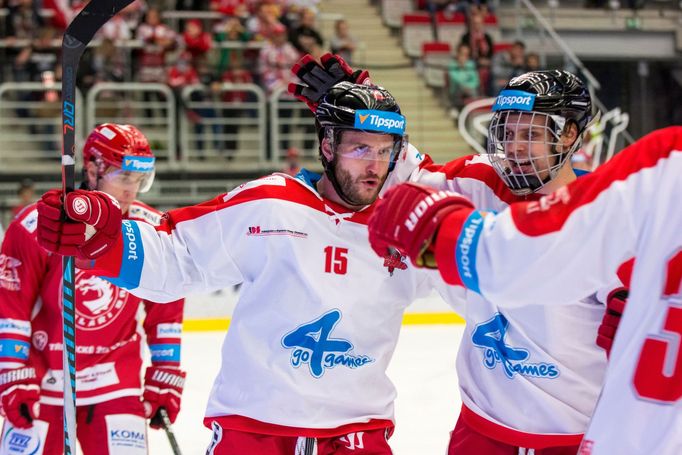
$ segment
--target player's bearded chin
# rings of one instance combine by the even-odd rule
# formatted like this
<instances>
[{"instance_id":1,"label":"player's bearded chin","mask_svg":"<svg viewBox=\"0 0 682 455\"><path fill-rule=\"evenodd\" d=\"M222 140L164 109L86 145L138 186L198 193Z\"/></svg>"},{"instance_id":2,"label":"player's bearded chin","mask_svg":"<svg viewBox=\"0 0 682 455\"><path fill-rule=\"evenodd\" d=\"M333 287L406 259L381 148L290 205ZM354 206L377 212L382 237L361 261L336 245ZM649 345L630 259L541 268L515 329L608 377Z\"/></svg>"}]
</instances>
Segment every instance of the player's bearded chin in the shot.
<instances>
[{"instance_id":1,"label":"player's bearded chin","mask_svg":"<svg viewBox=\"0 0 682 455\"><path fill-rule=\"evenodd\" d=\"M342 190L347 197L359 205L368 205L374 202L378 196L379 192L383 185L387 177L387 175L380 177L376 174L368 173L355 178L347 171L339 167L336 167L335 172L337 181ZM377 185L376 189L370 193L360 191L359 189L363 187L361 181L369 178L374 178L379 179L379 185Z\"/></svg>"}]
</instances>

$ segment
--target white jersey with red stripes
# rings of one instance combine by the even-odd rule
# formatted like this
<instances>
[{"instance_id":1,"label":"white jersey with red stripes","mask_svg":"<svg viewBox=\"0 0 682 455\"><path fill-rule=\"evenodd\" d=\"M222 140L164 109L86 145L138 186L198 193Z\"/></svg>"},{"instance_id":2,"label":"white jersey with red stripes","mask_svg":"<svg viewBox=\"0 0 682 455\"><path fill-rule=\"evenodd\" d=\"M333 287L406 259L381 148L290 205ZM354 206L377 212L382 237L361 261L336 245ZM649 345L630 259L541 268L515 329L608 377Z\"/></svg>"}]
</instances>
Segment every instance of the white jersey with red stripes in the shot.
<instances>
[{"instance_id":1,"label":"white jersey with red stripes","mask_svg":"<svg viewBox=\"0 0 682 455\"><path fill-rule=\"evenodd\" d=\"M635 256L629 299L613 347L603 390L581 448L581 455L639 454L676 455L682 452L682 285L682 127L671 127L651 133L626 149L595 172L538 201L515 204L498 215L473 212L466 220L452 216L441 228L438 235L436 255L443 278L453 284L464 284L506 310L530 304L568 304L608 283L621 264ZM575 343L569 337L565 344Z\"/></svg>"},{"instance_id":2,"label":"white jersey with red stripes","mask_svg":"<svg viewBox=\"0 0 682 455\"><path fill-rule=\"evenodd\" d=\"M465 302L449 302L465 318L467 327L459 348L457 363L458 382L463 405L461 417L471 427L491 438L516 446L540 448L544 447L578 445L586 429L600 391L606 367L606 354L595 342L598 327L604 314L604 305L588 293L567 306L534 306L503 309L475 292L467 291ZM481 210L502 211L512 202L540 199L541 195L534 194L524 197L514 195L496 173L486 155L472 155L441 165L425 164L416 178L418 182L437 188L452 190L466 196ZM547 270L560 275L560 266Z\"/></svg>"},{"instance_id":3,"label":"white jersey with red stripes","mask_svg":"<svg viewBox=\"0 0 682 455\"><path fill-rule=\"evenodd\" d=\"M297 177L277 173L243 185L204 204L168 212L158 230L140 223L125 222L122 250L112 251L96 263L100 272L118 276L112 281L147 299L168 300L195 292L206 292L243 282L240 295L222 350L222 364L209 399L205 422L218 421L222 427L265 434L300 436L333 436L363 429L385 428L393 425L395 389L385 372L396 344L404 310L415 298L428 294L432 288L433 274L408 266L403 258L377 258L368 244L367 223L374 206L353 212L318 195L314 184L321 176L303 170ZM409 163L399 164L392 179L409 177ZM412 171L423 159L416 154L409 156Z\"/></svg>"}]
</instances>

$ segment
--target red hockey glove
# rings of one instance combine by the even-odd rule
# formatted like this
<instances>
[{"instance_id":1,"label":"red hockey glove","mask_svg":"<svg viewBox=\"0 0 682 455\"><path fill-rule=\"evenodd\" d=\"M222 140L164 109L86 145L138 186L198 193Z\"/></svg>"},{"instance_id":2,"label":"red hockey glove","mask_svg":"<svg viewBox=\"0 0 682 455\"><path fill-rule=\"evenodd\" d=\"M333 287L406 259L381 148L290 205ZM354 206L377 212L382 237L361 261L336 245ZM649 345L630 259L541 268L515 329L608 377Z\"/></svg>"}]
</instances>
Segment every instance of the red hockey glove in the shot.
<instances>
[{"instance_id":1,"label":"red hockey glove","mask_svg":"<svg viewBox=\"0 0 682 455\"><path fill-rule=\"evenodd\" d=\"M158 412L159 408L165 408L168 414L171 423L174 422L180 410L182 393L186 375L184 371L178 369L163 367L151 366L146 369L143 398L146 417L151 419L150 426L157 429L162 427L162 420Z\"/></svg>"},{"instance_id":2,"label":"red hockey glove","mask_svg":"<svg viewBox=\"0 0 682 455\"><path fill-rule=\"evenodd\" d=\"M14 426L18 428L30 428L34 419L38 418L39 411L40 388L34 367L20 367L22 368L1 370L0 373L0 394L1 414Z\"/></svg>"},{"instance_id":3,"label":"red hockey glove","mask_svg":"<svg viewBox=\"0 0 682 455\"><path fill-rule=\"evenodd\" d=\"M37 236L39 244L48 251L65 256L72 256L82 259L95 259L102 255L112 247L121 235L121 228L122 216L118 202L112 197L105 193L98 191L75 190L66 196L66 203L63 203L62 190L51 190L44 194L37 204L38 216Z\"/></svg>"},{"instance_id":4,"label":"red hockey glove","mask_svg":"<svg viewBox=\"0 0 682 455\"><path fill-rule=\"evenodd\" d=\"M389 190L378 204L370 218L368 227L370 245L379 256L383 257L394 248L407 255L417 267L436 268L432 254L425 255L442 220L449 214L457 210L473 208L473 204L465 198L453 192L435 190L428 187L412 183L404 183Z\"/></svg>"},{"instance_id":5,"label":"red hockey glove","mask_svg":"<svg viewBox=\"0 0 682 455\"><path fill-rule=\"evenodd\" d=\"M320 100L328 91L332 87L338 83L344 81L352 82L356 84L370 84L369 73L365 70L353 70L340 56L328 53L321 57L321 65L317 63L310 54L304 55L291 69L292 73L306 84L289 83L288 89L289 93L298 99L306 103L314 114Z\"/></svg>"},{"instance_id":6,"label":"red hockey glove","mask_svg":"<svg viewBox=\"0 0 682 455\"><path fill-rule=\"evenodd\" d=\"M609 357L612 346L627 300L629 292L627 288L621 287L610 292L607 298L605 313L601 324L598 329L598 335L596 340L596 344L605 350L608 358Z\"/></svg>"}]
</instances>

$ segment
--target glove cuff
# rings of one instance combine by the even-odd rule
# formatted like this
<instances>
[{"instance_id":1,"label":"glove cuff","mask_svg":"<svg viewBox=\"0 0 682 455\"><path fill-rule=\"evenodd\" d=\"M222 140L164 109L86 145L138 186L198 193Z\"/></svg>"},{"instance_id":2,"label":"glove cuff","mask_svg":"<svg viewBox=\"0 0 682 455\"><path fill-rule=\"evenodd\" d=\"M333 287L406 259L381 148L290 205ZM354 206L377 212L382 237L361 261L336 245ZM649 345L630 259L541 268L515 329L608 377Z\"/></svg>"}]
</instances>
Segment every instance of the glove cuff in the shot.
<instances>
[{"instance_id":1,"label":"glove cuff","mask_svg":"<svg viewBox=\"0 0 682 455\"><path fill-rule=\"evenodd\" d=\"M5 389L10 385L18 383L31 384L38 384L38 379L36 373L35 368L30 366L20 367L21 368L1 370L0 373L0 390Z\"/></svg>"}]
</instances>

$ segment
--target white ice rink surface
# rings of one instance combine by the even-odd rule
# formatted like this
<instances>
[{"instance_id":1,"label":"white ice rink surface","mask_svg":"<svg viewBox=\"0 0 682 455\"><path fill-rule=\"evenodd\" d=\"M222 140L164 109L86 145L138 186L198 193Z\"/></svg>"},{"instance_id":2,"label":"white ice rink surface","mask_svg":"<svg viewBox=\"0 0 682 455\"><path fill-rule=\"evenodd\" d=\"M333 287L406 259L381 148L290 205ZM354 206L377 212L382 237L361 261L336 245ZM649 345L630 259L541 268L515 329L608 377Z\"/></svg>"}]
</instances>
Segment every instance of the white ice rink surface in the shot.
<instances>
[{"instance_id":1,"label":"white ice rink surface","mask_svg":"<svg viewBox=\"0 0 682 455\"><path fill-rule=\"evenodd\" d=\"M398 391L396 403L396 430L390 441L395 455L445 455L449 436L459 412L460 402L455 371L455 360L460 338L464 329L463 325L450 324L446 325L409 325L403 327L397 348L388 372ZM214 378L219 368L220 350L224 336L224 332L185 332L183 336L183 366L188 372L181 412L174 426L177 439L184 455L203 455L210 441L211 433L202 423L207 398ZM150 455L173 455L163 431L149 430Z\"/></svg>"}]
</instances>

